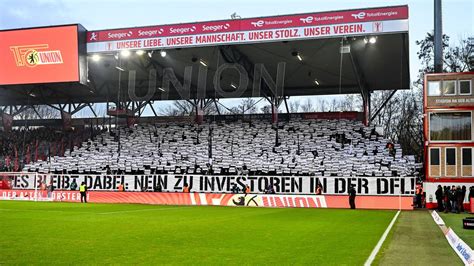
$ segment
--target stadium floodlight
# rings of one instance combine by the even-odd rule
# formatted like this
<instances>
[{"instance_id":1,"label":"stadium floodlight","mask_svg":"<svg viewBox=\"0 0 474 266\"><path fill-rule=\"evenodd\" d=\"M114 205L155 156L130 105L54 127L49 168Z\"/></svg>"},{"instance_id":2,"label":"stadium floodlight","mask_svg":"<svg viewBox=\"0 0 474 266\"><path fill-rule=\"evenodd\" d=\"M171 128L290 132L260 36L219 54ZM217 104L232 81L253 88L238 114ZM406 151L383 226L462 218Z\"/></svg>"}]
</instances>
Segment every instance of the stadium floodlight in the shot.
<instances>
[{"instance_id":1,"label":"stadium floodlight","mask_svg":"<svg viewBox=\"0 0 474 266\"><path fill-rule=\"evenodd\" d=\"M314 83L318 86L320 85L320 82L316 79L314 79Z\"/></svg>"},{"instance_id":2,"label":"stadium floodlight","mask_svg":"<svg viewBox=\"0 0 474 266\"><path fill-rule=\"evenodd\" d=\"M166 57L167 53L165 50L161 50L160 53L161 57Z\"/></svg>"},{"instance_id":3,"label":"stadium floodlight","mask_svg":"<svg viewBox=\"0 0 474 266\"><path fill-rule=\"evenodd\" d=\"M293 53L292 51L292 56L298 57L296 58L300 61L304 60L303 59L300 53L296 51L294 51Z\"/></svg>"},{"instance_id":4,"label":"stadium floodlight","mask_svg":"<svg viewBox=\"0 0 474 266\"><path fill-rule=\"evenodd\" d=\"M93 54L92 56L92 60L96 62L100 60L100 55L98 54Z\"/></svg>"},{"instance_id":5,"label":"stadium floodlight","mask_svg":"<svg viewBox=\"0 0 474 266\"><path fill-rule=\"evenodd\" d=\"M146 52L142 50L141 50L137 50L136 53L138 55L142 55Z\"/></svg>"},{"instance_id":6,"label":"stadium floodlight","mask_svg":"<svg viewBox=\"0 0 474 266\"><path fill-rule=\"evenodd\" d=\"M373 36L369 38L369 43L371 44L375 44L377 40L377 37L375 36Z\"/></svg>"},{"instance_id":7,"label":"stadium floodlight","mask_svg":"<svg viewBox=\"0 0 474 266\"><path fill-rule=\"evenodd\" d=\"M128 50L122 50L120 53L122 57L128 57L130 55L130 51Z\"/></svg>"},{"instance_id":8,"label":"stadium floodlight","mask_svg":"<svg viewBox=\"0 0 474 266\"><path fill-rule=\"evenodd\" d=\"M199 60L199 61L202 66L203 64L203 66L207 67L207 63L202 59Z\"/></svg>"}]
</instances>

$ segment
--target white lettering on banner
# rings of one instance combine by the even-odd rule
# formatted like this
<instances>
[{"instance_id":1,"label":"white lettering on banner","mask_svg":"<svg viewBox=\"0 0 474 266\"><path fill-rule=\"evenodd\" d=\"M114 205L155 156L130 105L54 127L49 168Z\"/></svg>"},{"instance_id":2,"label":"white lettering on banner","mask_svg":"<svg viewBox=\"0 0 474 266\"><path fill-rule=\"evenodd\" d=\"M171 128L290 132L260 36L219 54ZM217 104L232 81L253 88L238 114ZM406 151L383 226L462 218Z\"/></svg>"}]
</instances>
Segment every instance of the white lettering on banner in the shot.
<instances>
[{"instance_id":1,"label":"white lettering on banner","mask_svg":"<svg viewBox=\"0 0 474 266\"><path fill-rule=\"evenodd\" d=\"M309 208L307 207L320 208L327 208L326 200L324 196L304 196L290 195L282 196L266 195L262 195L261 198L262 206L269 207L302 207Z\"/></svg>"},{"instance_id":2,"label":"white lettering on banner","mask_svg":"<svg viewBox=\"0 0 474 266\"><path fill-rule=\"evenodd\" d=\"M355 14L350 15L356 19L364 19L366 15L366 13L364 12L360 12L356 14Z\"/></svg>"},{"instance_id":3,"label":"white lettering on banner","mask_svg":"<svg viewBox=\"0 0 474 266\"><path fill-rule=\"evenodd\" d=\"M55 188L68 190L73 180L78 184L84 181L90 190L106 191L117 190L118 185L123 183L127 191L153 190L159 183L163 191L176 192L182 191L185 183L193 192L230 193L234 184L241 192L245 189L246 185L250 186L251 191L255 193L264 193L271 184L278 194L314 194L316 186L320 183L323 187L323 193L330 195L347 195L350 187L355 186L358 195L413 195L415 190L415 177L318 177L296 176L223 176L217 175L213 176L201 175L85 175L62 175L38 174L35 183L34 174L14 174L12 178L12 189L34 189L35 184L52 182Z\"/></svg>"},{"instance_id":4,"label":"white lettering on banner","mask_svg":"<svg viewBox=\"0 0 474 266\"><path fill-rule=\"evenodd\" d=\"M455 99L445 98L441 98L439 99L435 99L435 103L438 104L444 104L455 103L453 104L460 103L474 103L474 98L459 98Z\"/></svg>"},{"instance_id":5,"label":"white lettering on banner","mask_svg":"<svg viewBox=\"0 0 474 266\"><path fill-rule=\"evenodd\" d=\"M133 33L131 32L133 31L131 31L124 33L125 32L119 33L108 33L108 38L111 39L121 39L127 37L131 37Z\"/></svg>"},{"instance_id":6,"label":"white lettering on banner","mask_svg":"<svg viewBox=\"0 0 474 266\"><path fill-rule=\"evenodd\" d=\"M195 31L196 29L195 25L190 27L178 28L172 28L174 27L169 28L169 32L172 33L176 33L180 34L185 33L191 33Z\"/></svg>"},{"instance_id":7,"label":"white lettering on banner","mask_svg":"<svg viewBox=\"0 0 474 266\"><path fill-rule=\"evenodd\" d=\"M54 191L50 194L39 190L37 191L26 191L18 193L15 191L2 191L1 199L7 200L5 199L15 200L42 200L65 201L73 201L80 200L80 193L72 191Z\"/></svg>"},{"instance_id":8,"label":"white lettering on banner","mask_svg":"<svg viewBox=\"0 0 474 266\"><path fill-rule=\"evenodd\" d=\"M202 28L203 31L215 31L213 32L220 30L227 29L231 26L227 23L219 25L217 25L207 26L209 25L203 25Z\"/></svg>"},{"instance_id":9,"label":"white lettering on banner","mask_svg":"<svg viewBox=\"0 0 474 266\"><path fill-rule=\"evenodd\" d=\"M400 32L408 30L408 20L398 20L382 21L374 23L370 22L350 23L334 25L314 26L310 26L313 22L325 19L332 19L337 20L337 17L313 18L310 16L303 19L308 26L291 28L269 29L267 30L259 29L264 25L289 23L287 20L277 21L269 21L259 20L251 23L255 26L255 30L247 31L239 31L220 33L212 33L223 30L230 26L229 24L213 25L202 25L202 32L210 32L205 34L195 34L196 30L195 26L177 28L173 27L169 28L170 33L175 34L184 34L181 36L174 36L153 37L161 34L159 29L156 35L154 30L138 31L138 37L126 42L122 39L131 36L132 32L124 33L108 33L109 41L87 43L87 47L88 53L115 51L127 49L149 48L147 49L160 48L190 47L194 46L251 43L267 41L274 41L298 39L311 39L335 36L350 36L363 35L373 33L381 33Z\"/></svg>"},{"instance_id":10,"label":"white lettering on banner","mask_svg":"<svg viewBox=\"0 0 474 266\"><path fill-rule=\"evenodd\" d=\"M164 31L161 27L160 29L152 30L138 30L138 36L141 37L146 36L151 37L162 34Z\"/></svg>"},{"instance_id":11,"label":"white lettering on banner","mask_svg":"<svg viewBox=\"0 0 474 266\"><path fill-rule=\"evenodd\" d=\"M305 18L300 18L300 21L306 24L311 24L313 21L314 17L310 16L309 16Z\"/></svg>"}]
</instances>

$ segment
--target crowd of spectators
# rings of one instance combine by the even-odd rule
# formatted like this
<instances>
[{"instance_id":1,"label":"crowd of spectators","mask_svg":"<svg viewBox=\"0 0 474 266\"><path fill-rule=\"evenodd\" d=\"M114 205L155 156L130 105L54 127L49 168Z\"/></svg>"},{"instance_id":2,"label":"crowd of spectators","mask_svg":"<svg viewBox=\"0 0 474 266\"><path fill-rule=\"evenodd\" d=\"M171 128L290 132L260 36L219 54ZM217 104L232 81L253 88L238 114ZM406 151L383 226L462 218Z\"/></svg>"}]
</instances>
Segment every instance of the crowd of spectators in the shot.
<instances>
[{"instance_id":1,"label":"crowd of spectators","mask_svg":"<svg viewBox=\"0 0 474 266\"><path fill-rule=\"evenodd\" d=\"M435 192L436 200L437 198L438 211L448 213L448 212L455 213L464 213L464 200L466 196L467 191L466 190L466 186L444 186L438 185L437 191ZM471 186L469 189L469 193L468 198L474 197L474 187Z\"/></svg>"},{"instance_id":2,"label":"crowd of spectators","mask_svg":"<svg viewBox=\"0 0 474 266\"><path fill-rule=\"evenodd\" d=\"M24 129L15 129L9 132L0 131L0 172L11 171L20 171L25 164L40 160L46 161L51 156L62 156L66 152L73 151L75 147L80 147L83 141L88 140L102 131L97 129L81 128L65 131L61 128L43 127Z\"/></svg>"}]
</instances>

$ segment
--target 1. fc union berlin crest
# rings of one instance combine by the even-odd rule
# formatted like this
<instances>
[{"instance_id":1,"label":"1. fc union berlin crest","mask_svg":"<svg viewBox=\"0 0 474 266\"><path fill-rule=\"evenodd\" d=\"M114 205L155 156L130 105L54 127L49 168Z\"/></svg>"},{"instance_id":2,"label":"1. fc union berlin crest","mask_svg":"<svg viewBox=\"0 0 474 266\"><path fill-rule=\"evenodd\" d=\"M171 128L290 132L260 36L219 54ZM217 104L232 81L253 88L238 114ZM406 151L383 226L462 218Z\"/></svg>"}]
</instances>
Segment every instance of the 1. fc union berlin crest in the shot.
<instances>
[{"instance_id":1,"label":"1. fc union berlin crest","mask_svg":"<svg viewBox=\"0 0 474 266\"><path fill-rule=\"evenodd\" d=\"M36 67L37 65L58 64L62 64L63 62L61 51L57 50L46 50L49 48L48 44L40 44L36 45L11 46L10 49L14 56L16 65L19 67Z\"/></svg>"}]
</instances>

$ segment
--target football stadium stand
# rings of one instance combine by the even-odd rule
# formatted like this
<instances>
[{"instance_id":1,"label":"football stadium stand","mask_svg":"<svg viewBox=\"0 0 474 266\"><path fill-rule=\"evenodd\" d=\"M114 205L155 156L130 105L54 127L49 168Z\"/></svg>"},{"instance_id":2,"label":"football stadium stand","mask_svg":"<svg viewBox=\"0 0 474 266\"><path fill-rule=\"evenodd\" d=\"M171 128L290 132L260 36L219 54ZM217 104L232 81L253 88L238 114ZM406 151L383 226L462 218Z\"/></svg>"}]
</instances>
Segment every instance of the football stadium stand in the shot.
<instances>
[{"instance_id":1,"label":"football stadium stand","mask_svg":"<svg viewBox=\"0 0 474 266\"><path fill-rule=\"evenodd\" d=\"M271 121L261 120L244 121L240 120L233 122L227 121L211 122L201 125L185 123L166 123L144 124L132 128L120 127L118 131L104 131L96 136L85 141L77 147L47 158L26 164L22 170L41 173L94 174L218 174L235 175L240 174L263 175L307 175L330 176L417 176L421 164L415 162L415 156L404 156L400 146L396 143L393 150L388 150L387 145L390 141L380 136L373 127L366 127L360 121L340 120L311 120L295 119L288 122L280 122L278 127L273 126Z\"/></svg>"}]
</instances>

